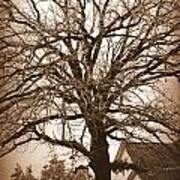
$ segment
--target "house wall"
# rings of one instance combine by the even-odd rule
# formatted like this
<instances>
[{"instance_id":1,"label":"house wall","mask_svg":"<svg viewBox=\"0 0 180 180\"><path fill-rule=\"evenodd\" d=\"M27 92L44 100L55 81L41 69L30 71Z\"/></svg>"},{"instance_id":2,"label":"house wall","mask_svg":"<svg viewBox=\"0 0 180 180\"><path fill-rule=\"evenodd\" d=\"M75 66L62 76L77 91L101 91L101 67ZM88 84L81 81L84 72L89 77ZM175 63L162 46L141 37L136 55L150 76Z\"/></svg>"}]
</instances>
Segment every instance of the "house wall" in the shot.
<instances>
[{"instance_id":1,"label":"house wall","mask_svg":"<svg viewBox=\"0 0 180 180\"><path fill-rule=\"evenodd\" d=\"M138 176L134 176L136 177L132 179L129 179L129 178L132 172L133 174L133 171L131 170L125 170L122 172L117 173L119 174L113 174L113 180L140 180ZM126 149L124 149L121 155L120 161L121 160L125 162L132 163L132 161Z\"/></svg>"},{"instance_id":2,"label":"house wall","mask_svg":"<svg viewBox=\"0 0 180 180\"><path fill-rule=\"evenodd\" d=\"M139 176L137 174L133 180L141 180ZM130 180L132 179L127 179Z\"/></svg>"}]
</instances>

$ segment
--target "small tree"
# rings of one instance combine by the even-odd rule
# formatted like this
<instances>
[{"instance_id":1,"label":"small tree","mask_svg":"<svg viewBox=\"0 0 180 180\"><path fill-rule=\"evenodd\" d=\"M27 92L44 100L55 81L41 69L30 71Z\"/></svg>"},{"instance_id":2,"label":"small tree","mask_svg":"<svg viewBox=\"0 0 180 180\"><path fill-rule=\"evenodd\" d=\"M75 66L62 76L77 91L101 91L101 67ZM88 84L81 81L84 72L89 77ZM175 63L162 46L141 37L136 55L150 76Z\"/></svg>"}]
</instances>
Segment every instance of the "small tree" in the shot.
<instances>
[{"instance_id":1,"label":"small tree","mask_svg":"<svg viewBox=\"0 0 180 180\"><path fill-rule=\"evenodd\" d=\"M25 0L18 3L13 0L7 0L0 5L7 10L7 15L0 18L5 24L4 32L0 36L0 62L4 68L4 74L0 77L5 81L0 87L2 89L0 97L1 135L0 133L1 156L10 152L19 146L33 140L46 142L52 145L64 146L75 151L86 157L90 167L94 172L96 180L110 180L113 164L110 160L109 155L110 139L119 141L124 140L149 141L144 134L152 135L157 141L162 142L162 133L167 138L172 139L171 133L179 133L179 129L171 123L179 116L179 109L166 107L165 103L159 100L160 93L159 82L166 78L180 78L180 66L179 59L173 59L179 55L179 5L179 0L88 0L49 0L45 1L37 0ZM150 91L154 98L148 99L147 95ZM128 167L121 164L120 169Z\"/></svg>"},{"instance_id":2,"label":"small tree","mask_svg":"<svg viewBox=\"0 0 180 180\"><path fill-rule=\"evenodd\" d=\"M20 165L18 164L16 164L16 168L15 166L14 172L11 176L11 180L24 180L24 174L22 169Z\"/></svg>"},{"instance_id":3,"label":"small tree","mask_svg":"<svg viewBox=\"0 0 180 180\"><path fill-rule=\"evenodd\" d=\"M42 171L41 172L41 176L40 180L67 180L66 175L64 163L62 160L58 160L56 154L49 162L48 164L44 166Z\"/></svg>"},{"instance_id":4,"label":"small tree","mask_svg":"<svg viewBox=\"0 0 180 180\"><path fill-rule=\"evenodd\" d=\"M83 166L79 166L74 172L74 170L70 170L67 166L65 169L64 161L60 160L58 160L57 155L53 155L55 156L51 159L50 160L48 164L44 166L42 171L41 172L41 176L40 180L89 180L89 175L88 168Z\"/></svg>"},{"instance_id":5,"label":"small tree","mask_svg":"<svg viewBox=\"0 0 180 180\"><path fill-rule=\"evenodd\" d=\"M29 165L26 169L25 176L24 174L24 179L22 180L37 180L32 174L32 167L30 166Z\"/></svg>"},{"instance_id":6,"label":"small tree","mask_svg":"<svg viewBox=\"0 0 180 180\"><path fill-rule=\"evenodd\" d=\"M11 180L37 180L32 174L32 170L31 166L29 166L26 168L26 172L24 173L20 165L18 164L16 164L16 166L14 170L15 171L11 176Z\"/></svg>"}]
</instances>

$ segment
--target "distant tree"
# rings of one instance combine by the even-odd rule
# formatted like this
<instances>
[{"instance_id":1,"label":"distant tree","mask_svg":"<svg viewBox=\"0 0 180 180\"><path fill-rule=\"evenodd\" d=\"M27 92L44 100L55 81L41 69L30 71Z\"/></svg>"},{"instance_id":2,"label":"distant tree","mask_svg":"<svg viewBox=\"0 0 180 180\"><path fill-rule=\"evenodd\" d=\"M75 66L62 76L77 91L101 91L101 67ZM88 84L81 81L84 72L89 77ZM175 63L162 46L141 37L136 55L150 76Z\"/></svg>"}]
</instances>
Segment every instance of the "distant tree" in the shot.
<instances>
[{"instance_id":1,"label":"distant tree","mask_svg":"<svg viewBox=\"0 0 180 180\"><path fill-rule=\"evenodd\" d=\"M66 177L65 166L63 161L62 160L58 160L57 156L55 155L49 162L48 164L44 166L42 171L41 172L41 176L40 180L69 180Z\"/></svg>"},{"instance_id":2,"label":"distant tree","mask_svg":"<svg viewBox=\"0 0 180 180\"><path fill-rule=\"evenodd\" d=\"M16 166L14 170L15 171L11 176L11 180L37 180L32 174L32 170L31 166L29 166L26 168L26 172L24 173L20 165L18 164L16 164Z\"/></svg>"},{"instance_id":3,"label":"distant tree","mask_svg":"<svg viewBox=\"0 0 180 180\"><path fill-rule=\"evenodd\" d=\"M144 142L151 141L144 134L151 136L158 141L164 143L161 135L173 141L172 134L180 133L179 129L173 121L180 117L178 105L171 106L159 100L159 96L165 94L159 84L166 78L180 78L180 60L173 57L178 57L180 47L179 24L179 0L68 0L48 0L44 1L38 0L12 0L4 1L0 0L0 6L7 10L7 15L0 17L5 26L4 33L0 34L0 63L4 68L4 74L0 76L4 82L0 88L5 90L0 93L0 156L5 155L21 145L33 141L45 142L54 146L63 146L77 152L76 155L83 155L87 160L97 180L111 180L111 173L114 163L110 161L109 147L112 145L110 140L140 141ZM44 172L50 178L48 174L56 164L51 163ZM121 164L119 168L125 169L130 167L126 164ZM149 92L154 97L149 100L147 96ZM59 176L61 171L57 167Z\"/></svg>"},{"instance_id":4,"label":"distant tree","mask_svg":"<svg viewBox=\"0 0 180 180\"><path fill-rule=\"evenodd\" d=\"M89 180L89 177L88 168L83 166L79 166L75 171L71 170L67 167L65 169L64 161L60 160L59 161L56 154L49 162L48 164L44 166L42 171L41 172L41 176L40 180Z\"/></svg>"},{"instance_id":5,"label":"distant tree","mask_svg":"<svg viewBox=\"0 0 180 180\"><path fill-rule=\"evenodd\" d=\"M30 166L29 165L26 169L26 171L24 175L24 179L22 180L37 180L32 174L32 167Z\"/></svg>"},{"instance_id":6,"label":"distant tree","mask_svg":"<svg viewBox=\"0 0 180 180\"><path fill-rule=\"evenodd\" d=\"M15 166L14 172L11 176L11 180L24 180L24 174L22 169L20 165L18 164L16 164L16 168Z\"/></svg>"},{"instance_id":7,"label":"distant tree","mask_svg":"<svg viewBox=\"0 0 180 180\"><path fill-rule=\"evenodd\" d=\"M78 167L75 171L71 170L67 167L65 169L64 161L60 160L58 160L57 155L54 155L52 159L50 159L48 163L45 165L44 166L41 172L39 180L89 180L89 175L87 167L81 166ZM14 170L14 172L11 176L11 180L38 180L32 174L32 166L27 166L26 169L25 174L23 171L20 165L18 164L17 164Z\"/></svg>"}]
</instances>

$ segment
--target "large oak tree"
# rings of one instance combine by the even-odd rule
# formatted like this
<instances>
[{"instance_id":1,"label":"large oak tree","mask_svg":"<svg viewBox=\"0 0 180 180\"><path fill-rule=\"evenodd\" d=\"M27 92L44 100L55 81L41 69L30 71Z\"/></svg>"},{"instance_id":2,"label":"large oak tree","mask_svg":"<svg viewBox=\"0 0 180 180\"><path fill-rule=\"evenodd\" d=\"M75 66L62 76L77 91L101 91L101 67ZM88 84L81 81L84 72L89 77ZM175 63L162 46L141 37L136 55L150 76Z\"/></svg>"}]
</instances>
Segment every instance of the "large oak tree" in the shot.
<instances>
[{"instance_id":1,"label":"large oak tree","mask_svg":"<svg viewBox=\"0 0 180 180\"><path fill-rule=\"evenodd\" d=\"M151 134L153 138L163 143L162 135L167 138L172 139L171 133L179 133L179 129L171 122L178 119L178 108L171 103L164 103L161 97L163 90L160 86L164 79L179 78L180 74L180 61L178 57L180 42L178 31L180 27L178 12L179 8L178 1L166 0L59 0L16 0L0 1L1 19L0 50L0 87L1 91L0 98L0 118L1 132L0 136L1 156L5 155L21 145L34 140L51 144L59 147L63 146L74 150L87 158L97 180L111 180L111 170L115 167L110 160L108 151L111 144L108 139L132 141L150 141L146 135ZM127 164L119 164L120 168L127 168Z\"/></svg>"}]
</instances>

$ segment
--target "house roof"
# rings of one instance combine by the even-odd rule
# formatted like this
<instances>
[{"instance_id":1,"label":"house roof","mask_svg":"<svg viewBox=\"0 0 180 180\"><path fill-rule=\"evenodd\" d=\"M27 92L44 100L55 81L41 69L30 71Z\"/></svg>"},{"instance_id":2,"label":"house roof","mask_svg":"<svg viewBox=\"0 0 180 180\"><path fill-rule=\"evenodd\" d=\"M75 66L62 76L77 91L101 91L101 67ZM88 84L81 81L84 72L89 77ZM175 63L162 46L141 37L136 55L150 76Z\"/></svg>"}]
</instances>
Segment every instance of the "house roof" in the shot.
<instances>
[{"instance_id":1,"label":"house roof","mask_svg":"<svg viewBox=\"0 0 180 180\"><path fill-rule=\"evenodd\" d=\"M132 162L135 164L139 164L140 166L148 169L148 172L144 173L145 172L137 174L141 177L142 180L153 180L151 179L158 180L179 180L180 178L180 148L179 144L168 144L166 145L158 143L123 143L118 154L116 158L116 160L120 160L122 156L122 155L125 148L131 158Z\"/></svg>"}]
</instances>

